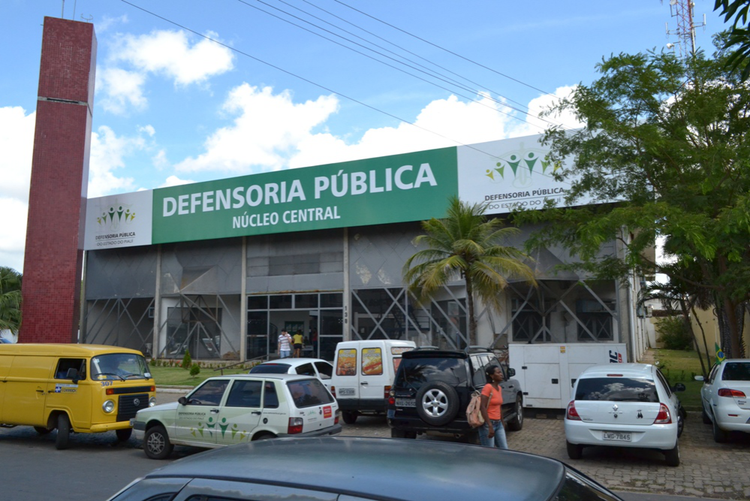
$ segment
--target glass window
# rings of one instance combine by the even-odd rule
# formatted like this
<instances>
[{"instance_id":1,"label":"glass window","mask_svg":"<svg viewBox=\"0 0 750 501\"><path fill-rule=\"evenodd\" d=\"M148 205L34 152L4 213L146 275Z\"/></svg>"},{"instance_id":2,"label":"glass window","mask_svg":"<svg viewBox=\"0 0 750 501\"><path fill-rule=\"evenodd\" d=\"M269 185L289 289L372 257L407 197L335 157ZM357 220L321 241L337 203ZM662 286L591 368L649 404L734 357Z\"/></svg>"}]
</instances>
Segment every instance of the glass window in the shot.
<instances>
[{"instance_id":1,"label":"glass window","mask_svg":"<svg viewBox=\"0 0 750 501\"><path fill-rule=\"evenodd\" d=\"M91 373L92 379L100 380L150 379L151 375L146 360L142 355L127 353L112 353L91 358Z\"/></svg>"},{"instance_id":2,"label":"glass window","mask_svg":"<svg viewBox=\"0 0 750 501\"><path fill-rule=\"evenodd\" d=\"M337 376L356 376L357 353L357 349L339 349L338 354L336 372Z\"/></svg>"},{"instance_id":3,"label":"glass window","mask_svg":"<svg viewBox=\"0 0 750 501\"><path fill-rule=\"evenodd\" d=\"M465 384L467 380L467 372L464 366L464 359L456 358L421 358L402 358L401 362L394 385L403 388L412 388L416 390L428 381L432 382L437 380L446 382L452 386Z\"/></svg>"},{"instance_id":4,"label":"glass window","mask_svg":"<svg viewBox=\"0 0 750 501\"><path fill-rule=\"evenodd\" d=\"M289 364L279 363L264 363L257 365L250 369L249 373L254 374L284 374L288 373L290 366Z\"/></svg>"},{"instance_id":5,"label":"glass window","mask_svg":"<svg viewBox=\"0 0 750 501\"><path fill-rule=\"evenodd\" d=\"M333 368L331 364L324 362L315 362L315 366L321 378L326 379L332 377Z\"/></svg>"},{"instance_id":6,"label":"glass window","mask_svg":"<svg viewBox=\"0 0 750 501\"><path fill-rule=\"evenodd\" d=\"M368 376L379 375L383 375L383 363L382 350L379 348L362 348L362 374Z\"/></svg>"},{"instance_id":7,"label":"glass window","mask_svg":"<svg viewBox=\"0 0 750 501\"><path fill-rule=\"evenodd\" d=\"M55 379L73 379L74 377L80 380L86 379L86 359L60 359L55 374ZM72 370L75 372L70 372Z\"/></svg>"},{"instance_id":8,"label":"glass window","mask_svg":"<svg viewBox=\"0 0 750 501\"><path fill-rule=\"evenodd\" d=\"M295 294L295 309L312 308L318 308L318 298L317 294Z\"/></svg>"},{"instance_id":9,"label":"glass window","mask_svg":"<svg viewBox=\"0 0 750 501\"><path fill-rule=\"evenodd\" d=\"M301 365L296 368L296 373L300 375L316 376L316 373L312 363L307 363Z\"/></svg>"},{"instance_id":10,"label":"glass window","mask_svg":"<svg viewBox=\"0 0 750 501\"><path fill-rule=\"evenodd\" d=\"M334 399L321 382L317 379L306 379L298 381L291 381L287 383L289 389L296 407L301 408L309 407L333 403Z\"/></svg>"},{"instance_id":11,"label":"glass window","mask_svg":"<svg viewBox=\"0 0 750 501\"><path fill-rule=\"evenodd\" d=\"M188 395L188 403L191 405L219 405L221 401L228 384L228 380L207 380L204 384Z\"/></svg>"},{"instance_id":12,"label":"glass window","mask_svg":"<svg viewBox=\"0 0 750 501\"><path fill-rule=\"evenodd\" d=\"M575 397L575 400L593 401L654 402L659 402L659 400L654 381L650 380L622 377L610 377L606 378L587 378L579 379Z\"/></svg>"},{"instance_id":13,"label":"glass window","mask_svg":"<svg viewBox=\"0 0 750 501\"><path fill-rule=\"evenodd\" d=\"M270 309L292 309L292 294L286 295L274 295L270 296Z\"/></svg>"},{"instance_id":14,"label":"glass window","mask_svg":"<svg viewBox=\"0 0 750 501\"><path fill-rule=\"evenodd\" d=\"M275 384L271 381L267 381L264 385L264 391L263 404L264 408L278 408L279 406L278 396L276 390Z\"/></svg>"},{"instance_id":15,"label":"glass window","mask_svg":"<svg viewBox=\"0 0 750 501\"><path fill-rule=\"evenodd\" d=\"M671 397L672 392L671 390L671 386L666 377L662 374L660 370L657 370L657 377L659 378L667 393L668 397Z\"/></svg>"},{"instance_id":16,"label":"glass window","mask_svg":"<svg viewBox=\"0 0 750 501\"><path fill-rule=\"evenodd\" d=\"M235 380L230 391L225 405L228 407L239 407L258 408L260 407L262 388L262 381L249 381Z\"/></svg>"},{"instance_id":17,"label":"glass window","mask_svg":"<svg viewBox=\"0 0 750 501\"><path fill-rule=\"evenodd\" d=\"M557 501L615 501L620 498L615 497L601 486L580 474L576 471L566 467L565 479L559 491L553 499Z\"/></svg>"},{"instance_id":18,"label":"glass window","mask_svg":"<svg viewBox=\"0 0 750 501\"><path fill-rule=\"evenodd\" d=\"M324 308L327 307L343 307L343 293L324 293L320 295L320 306Z\"/></svg>"},{"instance_id":19,"label":"glass window","mask_svg":"<svg viewBox=\"0 0 750 501\"><path fill-rule=\"evenodd\" d=\"M750 363L744 362L731 362L725 364L721 379L727 381L750 381Z\"/></svg>"},{"instance_id":20,"label":"glass window","mask_svg":"<svg viewBox=\"0 0 750 501\"><path fill-rule=\"evenodd\" d=\"M247 308L250 310L264 310L268 309L268 296L264 295L258 296L247 296Z\"/></svg>"}]
</instances>

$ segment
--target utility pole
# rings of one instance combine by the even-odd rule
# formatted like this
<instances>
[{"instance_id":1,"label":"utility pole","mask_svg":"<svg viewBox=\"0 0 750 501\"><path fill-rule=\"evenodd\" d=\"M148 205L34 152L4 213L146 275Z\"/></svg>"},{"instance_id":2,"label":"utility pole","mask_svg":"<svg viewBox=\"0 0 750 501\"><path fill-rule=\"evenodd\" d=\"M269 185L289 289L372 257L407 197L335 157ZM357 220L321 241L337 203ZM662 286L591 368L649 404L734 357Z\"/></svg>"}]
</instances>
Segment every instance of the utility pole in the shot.
<instances>
[{"instance_id":1,"label":"utility pole","mask_svg":"<svg viewBox=\"0 0 750 501\"><path fill-rule=\"evenodd\" d=\"M680 56L686 57L694 54L696 50L695 35L695 27L706 27L706 19L704 14L702 23L697 26L694 22L694 2L691 0L669 0L670 10L671 17L676 18L677 22L677 30L670 30L669 23L666 23L666 32L668 36L673 35L677 36L679 40L678 45L680 49Z\"/></svg>"}]
</instances>

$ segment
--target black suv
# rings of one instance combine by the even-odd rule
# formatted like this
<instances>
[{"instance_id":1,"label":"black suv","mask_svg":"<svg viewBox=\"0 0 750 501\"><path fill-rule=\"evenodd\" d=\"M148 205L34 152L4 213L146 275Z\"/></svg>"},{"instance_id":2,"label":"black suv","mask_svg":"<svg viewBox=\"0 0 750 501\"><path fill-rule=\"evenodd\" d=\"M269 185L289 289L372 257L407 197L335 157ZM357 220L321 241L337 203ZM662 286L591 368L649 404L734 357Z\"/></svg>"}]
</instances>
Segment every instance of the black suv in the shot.
<instances>
[{"instance_id":1,"label":"black suv","mask_svg":"<svg viewBox=\"0 0 750 501\"><path fill-rule=\"evenodd\" d=\"M523 396L519 381L513 378L515 371L500 363L494 353L485 349L479 350L455 351L421 348L403 353L402 358L391 389L388 405L387 415L392 437L403 438L416 438L417 434L432 431L465 436L468 442L477 442L478 432L469 426L465 412L474 390L481 390L487 382L485 368L489 365L498 365L503 370L504 380L501 384L503 397L502 416L509 430L521 430L523 423Z\"/></svg>"}]
</instances>

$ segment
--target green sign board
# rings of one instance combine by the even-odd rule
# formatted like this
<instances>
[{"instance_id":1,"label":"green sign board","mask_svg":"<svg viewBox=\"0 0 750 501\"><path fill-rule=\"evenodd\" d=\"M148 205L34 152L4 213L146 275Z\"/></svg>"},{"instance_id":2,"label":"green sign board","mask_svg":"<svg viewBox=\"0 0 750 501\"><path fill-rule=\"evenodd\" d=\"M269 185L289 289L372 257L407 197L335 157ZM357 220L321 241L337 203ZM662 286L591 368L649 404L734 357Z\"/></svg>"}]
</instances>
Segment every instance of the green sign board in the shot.
<instances>
[{"instance_id":1,"label":"green sign board","mask_svg":"<svg viewBox=\"0 0 750 501\"><path fill-rule=\"evenodd\" d=\"M449 197L458 195L457 150L454 147L312 167L286 170L153 190L153 244L162 243L381 224L423 220L444 215Z\"/></svg>"}]
</instances>

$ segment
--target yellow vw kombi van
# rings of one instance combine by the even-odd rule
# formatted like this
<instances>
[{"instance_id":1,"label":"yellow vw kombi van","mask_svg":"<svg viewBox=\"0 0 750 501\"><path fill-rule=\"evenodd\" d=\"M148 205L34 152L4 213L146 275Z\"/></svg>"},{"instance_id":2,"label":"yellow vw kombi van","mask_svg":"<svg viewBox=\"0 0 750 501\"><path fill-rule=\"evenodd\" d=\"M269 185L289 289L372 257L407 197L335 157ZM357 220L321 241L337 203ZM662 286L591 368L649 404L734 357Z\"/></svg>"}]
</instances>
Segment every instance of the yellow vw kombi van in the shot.
<instances>
[{"instance_id":1,"label":"yellow vw kombi van","mask_svg":"<svg viewBox=\"0 0 750 501\"><path fill-rule=\"evenodd\" d=\"M155 384L146 361L140 351L112 346L77 344L0 344L0 426L6 427L20 425L33 426L40 435L57 429L56 449L67 449L70 432L89 433L115 431L119 440L128 440L132 431L130 419L135 417L137 411L155 404Z\"/></svg>"}]
</instances>

